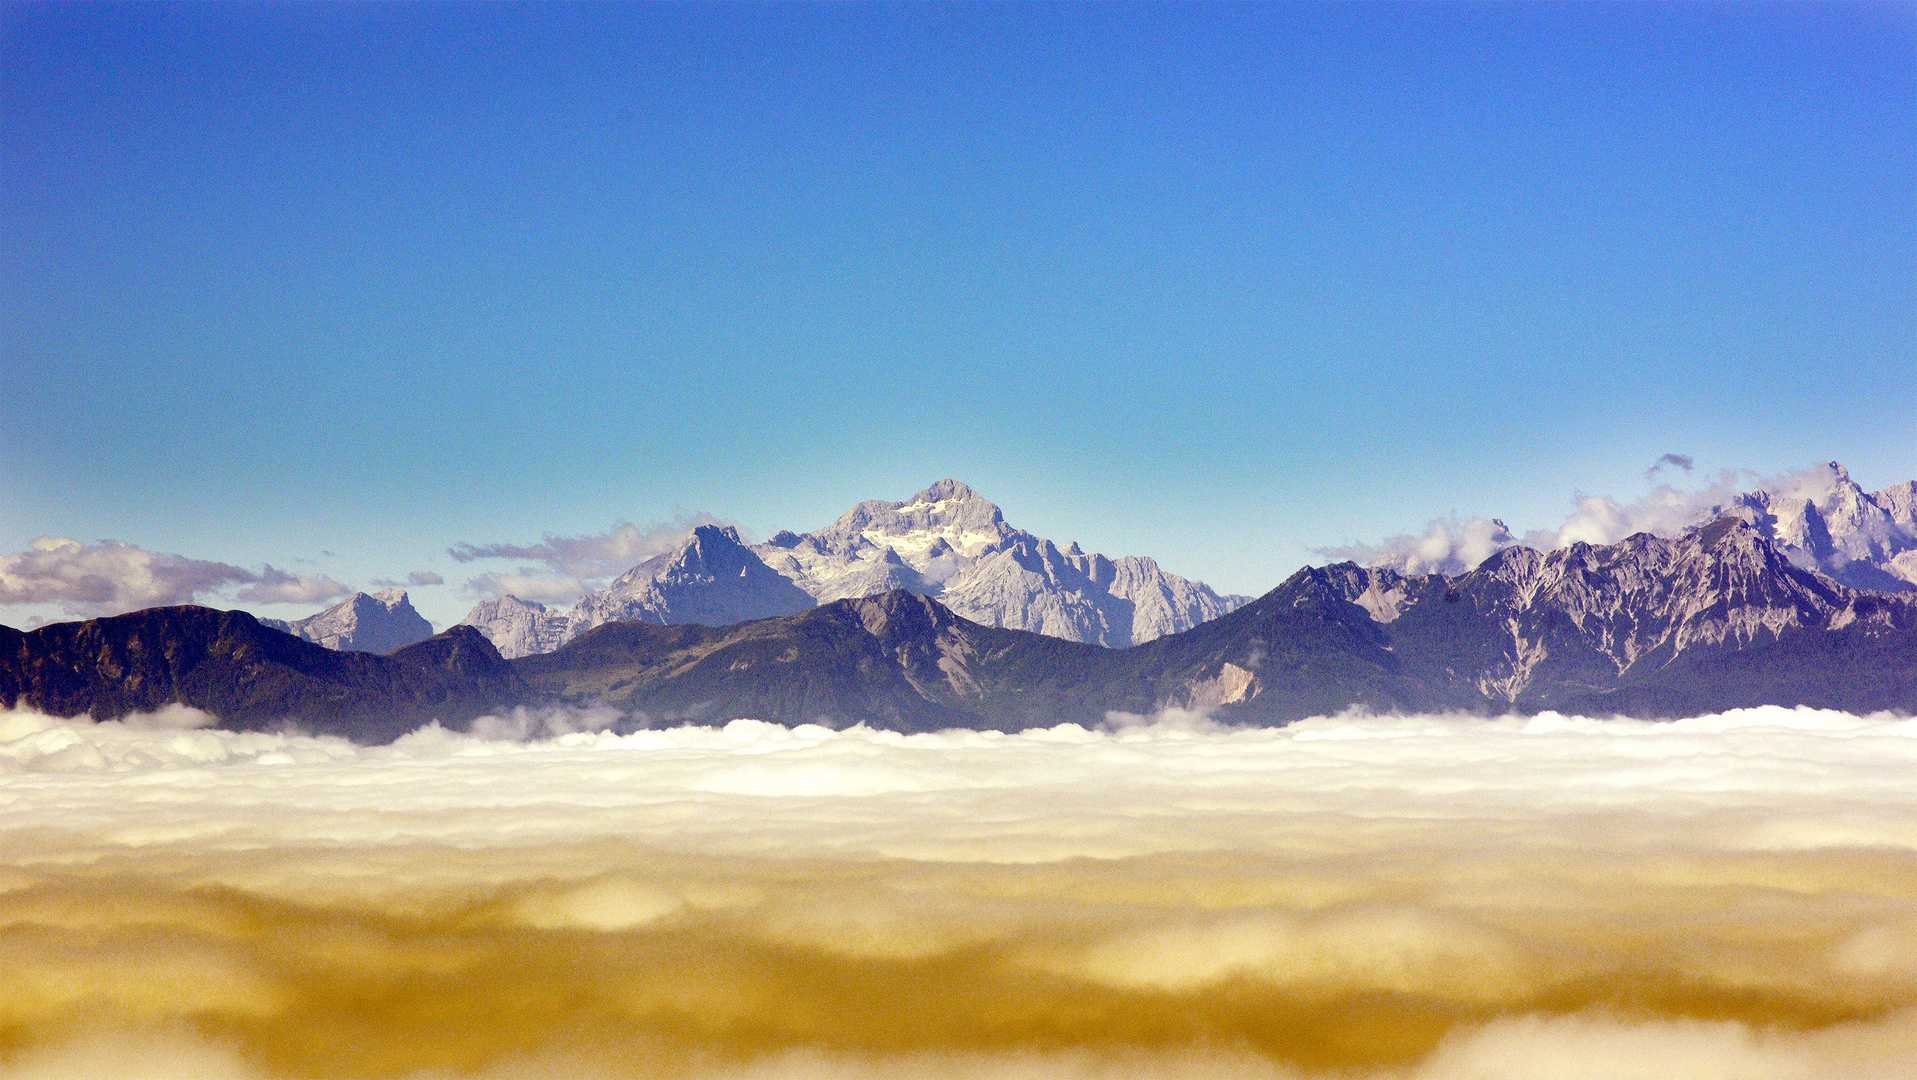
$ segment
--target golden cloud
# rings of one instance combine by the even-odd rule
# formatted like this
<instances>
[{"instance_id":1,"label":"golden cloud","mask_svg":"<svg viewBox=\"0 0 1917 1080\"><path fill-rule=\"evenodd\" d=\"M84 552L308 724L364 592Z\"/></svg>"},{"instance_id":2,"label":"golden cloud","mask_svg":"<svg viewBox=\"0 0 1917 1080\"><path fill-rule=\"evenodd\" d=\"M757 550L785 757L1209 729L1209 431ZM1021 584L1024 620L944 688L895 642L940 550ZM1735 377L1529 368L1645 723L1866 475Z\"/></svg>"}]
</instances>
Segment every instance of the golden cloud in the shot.
<instances>
[{"instance_id":1,"label":"golden cloud","mask_svg":"<svg viewBox=\"0 0 1917 1080\"><path fill-rule=\"evenodd\" d=\"M1172 727L917 736L751 724L510 743L428 731L388 747L206 730L197 716L107 724L0 715L0 1076L405 1077L1388 1077L1405 1079L1906 1076L1917 1063L1917 723L1802 710L1753 710L1683 722L1336 717L1265 732Z\"/></svg>"}]
</instances>

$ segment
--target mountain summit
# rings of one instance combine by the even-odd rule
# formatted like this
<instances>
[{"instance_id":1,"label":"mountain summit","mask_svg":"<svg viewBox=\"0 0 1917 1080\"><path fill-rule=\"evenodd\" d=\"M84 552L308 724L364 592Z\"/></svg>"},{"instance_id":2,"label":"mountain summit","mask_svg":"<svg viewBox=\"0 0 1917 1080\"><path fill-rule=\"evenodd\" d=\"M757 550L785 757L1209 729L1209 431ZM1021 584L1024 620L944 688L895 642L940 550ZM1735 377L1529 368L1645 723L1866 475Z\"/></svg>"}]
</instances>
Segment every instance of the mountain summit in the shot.
<instances>
[{"instance_id":1,"label":"mountain summit","mask_svg":"<svg viewBox=\"0 0 1917 1080\"><path fill-rule=\"evenodd\" d=\"M1343 564L1304 568L1260 599L1200 626L1119 651L976 623L931 598L898 590L874 597L841 599L798 614L728 627L615 624L594 629L553 653L513 662L528 685L558 701L626 709L652 723L719 723L736 718L926 730L955 726L1012 729L1071 721L1088 725L1169 708L1205 711L1226 723L1268 726L1357 706L1380 712L1534 713L1548 709L1588 716L1676 717L1765 704L1868 711L1917 707L1917 597L1855 590L1797 566L1754 525L1730 516L1678 539L1639 533L1612 545L1575 544L1549 552L1513 546L1457 578Z\"/></svg>"},{"instance_id":2,"label":"mountain summit","mask_svg":"<svg viewBox=\"0 0 1917 1080\"><path fill-rule=\"evenodd\" d=\"M583 597L572 611L574 633L609 622L642 621L664 624L679 622L722 625L793 613L814 606L812 598L766 565L730 526L701 525L690 531L678 547L641 563L614 581L606 590Z\"/></svg>"},{"instance_id":3,"label":"mountain summit","mask_svg":"<svg viewBox=\"0 0 1917 1080\"><path fill-rule=\"evenodd\" d=\"M811 534L781 533L755 549L765 562L822 603L899 589L937 598L955 614L987 626L1027 630L1054 637L1112 647L1129 647L1189 628L1234 609L1249 598L1220 595L1202 584L1165 572L1150 558L1086 554L1074 543L1061 550L1054 542L1008 525L998 507L958 480L946 479L900 503L862 502L830 526Z\"/></svg>"},{"instance_id":4,"label":"mountain summit","mask_svg":"<svg viewBox=\"0 0 1917 1080\"><path fill-rule=\"evenodd\" d=\"M406 590L394 588L371 594L360 592L317 614L292 622L273 619L260 619L262 624L331 649L381 654L428 639L434 635L431 624L413 608Z\"/></svg>"},{"instance_id":5,"label":"mountain summit","mask_svg":"<svg viewBox=\"0 0 1917 1080\"><path fill-rule=\"evenodd\" d=\"M1817 570L1853 588L1893 591L1917 590L1917 480L1867 494L1842 465L1834 460L1798 476L1789 486L1777 491L1759 490L1739 495L1723 506L1714 508L1709 517L1729 515L1743 519L1776 544L1800 567Z\"/></svg>"},{"instance_id":6,"label":"mountain summit","mask_svg":"<svg viewBox=\"0 0 1917 1080\"><path fill-rule=\"evenodd\" d=\"M897 590L937 598L949 610L986 626L1028 630L1058 638L1113 647L1129 647L1195 626L1241 606L1249 598L1219 595L1207 586L1163 571L1149 558L1086 554L1075 543L1061 549L1051 541L1006 524L1000 508L960 481L945 479L901 502L864 501L824 528L812 533L780 532L764 543L746 547L733 529L706 525L692 531L678 549L635 567L602 592L587 595L567 614L510 597L477 605L467 617L509 658L549 651L587 629L613 621L724 625Z\"/></svg>"}]
</instances>

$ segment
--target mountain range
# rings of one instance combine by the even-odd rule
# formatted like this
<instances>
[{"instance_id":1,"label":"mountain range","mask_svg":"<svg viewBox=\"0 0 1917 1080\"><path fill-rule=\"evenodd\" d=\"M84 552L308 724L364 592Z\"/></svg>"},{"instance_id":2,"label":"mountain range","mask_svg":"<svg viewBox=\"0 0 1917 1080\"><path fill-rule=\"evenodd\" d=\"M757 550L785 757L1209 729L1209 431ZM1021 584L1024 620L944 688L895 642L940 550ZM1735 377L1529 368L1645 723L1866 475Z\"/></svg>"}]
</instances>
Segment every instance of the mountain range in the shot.
<instances>
[{"instance_id":1,"label":"mountain range","mask_svg":"<svg viewBox=\"0 0 1917 1080\"><path fill-rule=\"evenodd\" d=\"M1189 709L1229 723L1276 724L1356 706L1378 711L1541 712L1672 718L1755 704L1806 705L1858 711L1917 710L1917 595L1858 590L1800 565L1760 526L1731 514L1675 539L1640 533L1614 545L1575 544L1549 552L1512 546L1462 576L1412 575L1349 563L1304 568L1263 597L1201 624L1124 650L972 621L937 599L902 587L727 626L626 620L590 627L553 651L508 660L475 628L464 625L382 656L336 652L266 627L247 614L180 606L21 632L0 628L0 703L103 718L176 701L213 712L228 726L263 727L294 718L308 727L375 741L432 718L454 725L517 706L612 706L633 726L755 718L786 723L865 724L906 731L959 727L1010 729ZM723 577L728 564L709 559L699 565Z\"/></svg>"},{"instance_id":2,"label":"mountain range","mask_svg":"<svg viewBox=\"0 0 1917 1080\"><path fill-rule=\"evenodd\" d=\"M693 528L678 546L631 569L602 591L588 594L566 612L512 596L477 604L463 621L480 629L509 659L551 651L589 629L614 622L721 625L800 612L824 603L900 590L937 599L948 609L977 623L1110 647L1135 646L1197 625L1246 604L1248 597L1220 595L1207 586L1164 571L1150 558L1087 554L1075 542L1064 547L1005 523L1001 509L964 484L948 478L902 502L863 501L827 527L811 533L779 532L763 544L747 545L734 528L709 525Z\"/></svg>"}]
</instances>

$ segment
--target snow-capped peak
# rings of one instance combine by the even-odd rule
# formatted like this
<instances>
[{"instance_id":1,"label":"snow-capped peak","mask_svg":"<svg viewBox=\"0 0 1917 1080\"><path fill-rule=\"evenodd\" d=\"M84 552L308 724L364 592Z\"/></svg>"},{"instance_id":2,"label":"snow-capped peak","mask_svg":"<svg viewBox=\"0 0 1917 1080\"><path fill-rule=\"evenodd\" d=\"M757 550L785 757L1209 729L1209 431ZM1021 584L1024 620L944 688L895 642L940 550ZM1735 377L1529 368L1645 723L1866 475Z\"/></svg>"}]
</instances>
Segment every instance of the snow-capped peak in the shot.
<instances>
[{"instance_id":1,"label":"snow-capped peak","mask_svg":"<svg viewBox=\"0 0 1917 1080\"><path fill-rule=\"evenodd\" d=\"M938 598L968 620L1112 646L1129 646L1184 629L1235 609L1249 598L1219 595L1203 585L1162 571L1151 559L1129 557L1115 560L1071 546L1063 551L1044 539L1005 524L1000 508L960 481L946 478L903 501L862 501L829 526L812 533L777 532L765 543L747 547L733 528L706 524L690 531L678 547L629 570L604 591L587 595L568 613L537 610L509 599L478 604L468 617L508 657L550 650L586 629L608 621L697 622L715 625L783 614L845 598L862 598L898 591Z\"/></svg>"}]
</instances>

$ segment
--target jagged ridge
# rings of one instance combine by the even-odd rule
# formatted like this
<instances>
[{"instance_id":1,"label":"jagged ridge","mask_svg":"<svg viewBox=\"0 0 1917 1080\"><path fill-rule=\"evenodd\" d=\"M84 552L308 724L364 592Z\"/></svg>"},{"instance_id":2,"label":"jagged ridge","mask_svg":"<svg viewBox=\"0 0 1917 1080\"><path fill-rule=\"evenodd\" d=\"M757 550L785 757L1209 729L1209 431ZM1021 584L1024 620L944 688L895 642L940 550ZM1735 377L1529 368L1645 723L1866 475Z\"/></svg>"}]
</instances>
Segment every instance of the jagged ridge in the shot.
<instances>
[{"instance_id":1,"label":"jagged ridge","mask_svg":"<svg viewBox=\"0 0 1917 1080\"><path fill-rule=\"evenodd\" d=\"M1917 596L1855 590L1795 564L1751 523L1728 517L1677 540L1639 534L1611 546L1579 544L1549 553L1509 548L1461 577L1415 576L1348 563L1303 569L1257 601L1191 629L1124 651L978 623L906 589L725 627L631 621L602 624L550 653L506 662L476 630L464 626L386 657L332 652L262 626L249 616L184 607L0 635L0 702L101 716L178 700L253 724L288 714L385 737L430 717L457 724L483 710L522 704L610 705L630 712L629 724L718 723L743 716L789 723L865 724L909 731L948 727L1017 728L1177 708L1204 710L1229 723L1274 724L1345 709L1506 713L1554 709L1588 715L1679 716L1761 704L1806 705L1855 711L1917 710Z\"/></svg>"},{"instance_id":2,"label":"jagged ridge","mask_svg":"<svg viewBox=\"0 0 1917 1080\"><path fill-rule=\"evenodd\" d=\"M433 635L432 625L412 607L408 594L403 589L392 588L371 594L360 592L333 606L306 618L290 622L274 619L260 619L263 624L334 650L385 653L427 639Z\"/></svg>"},{"instance_id":3,"label":"jagged ridge","mask_svg":"<svg viewBox=\"0 0 1917 1080\"><path fill-rule=\"evenodd\" d=\"M602 592L587 595L566 613L512 597L477 604L464 621L481 628L509 658L546 652L593 627L617 621L719 625L798 611L844 598L871 596L897 589L938 598L953 611L980 623L1113 647L1128 647L1189 628L1244 604L1249 598L1219 595L1207 586L1163 571L1151 558L1111 558L1052 542L1006 524L999 508L959 481L947 479L902 502L863 501L825 529L805 534L781 532L762 544L747 548L733 529L705 525L693 530L679 547L635 567Z\"/></svg>"}]
</instances>

